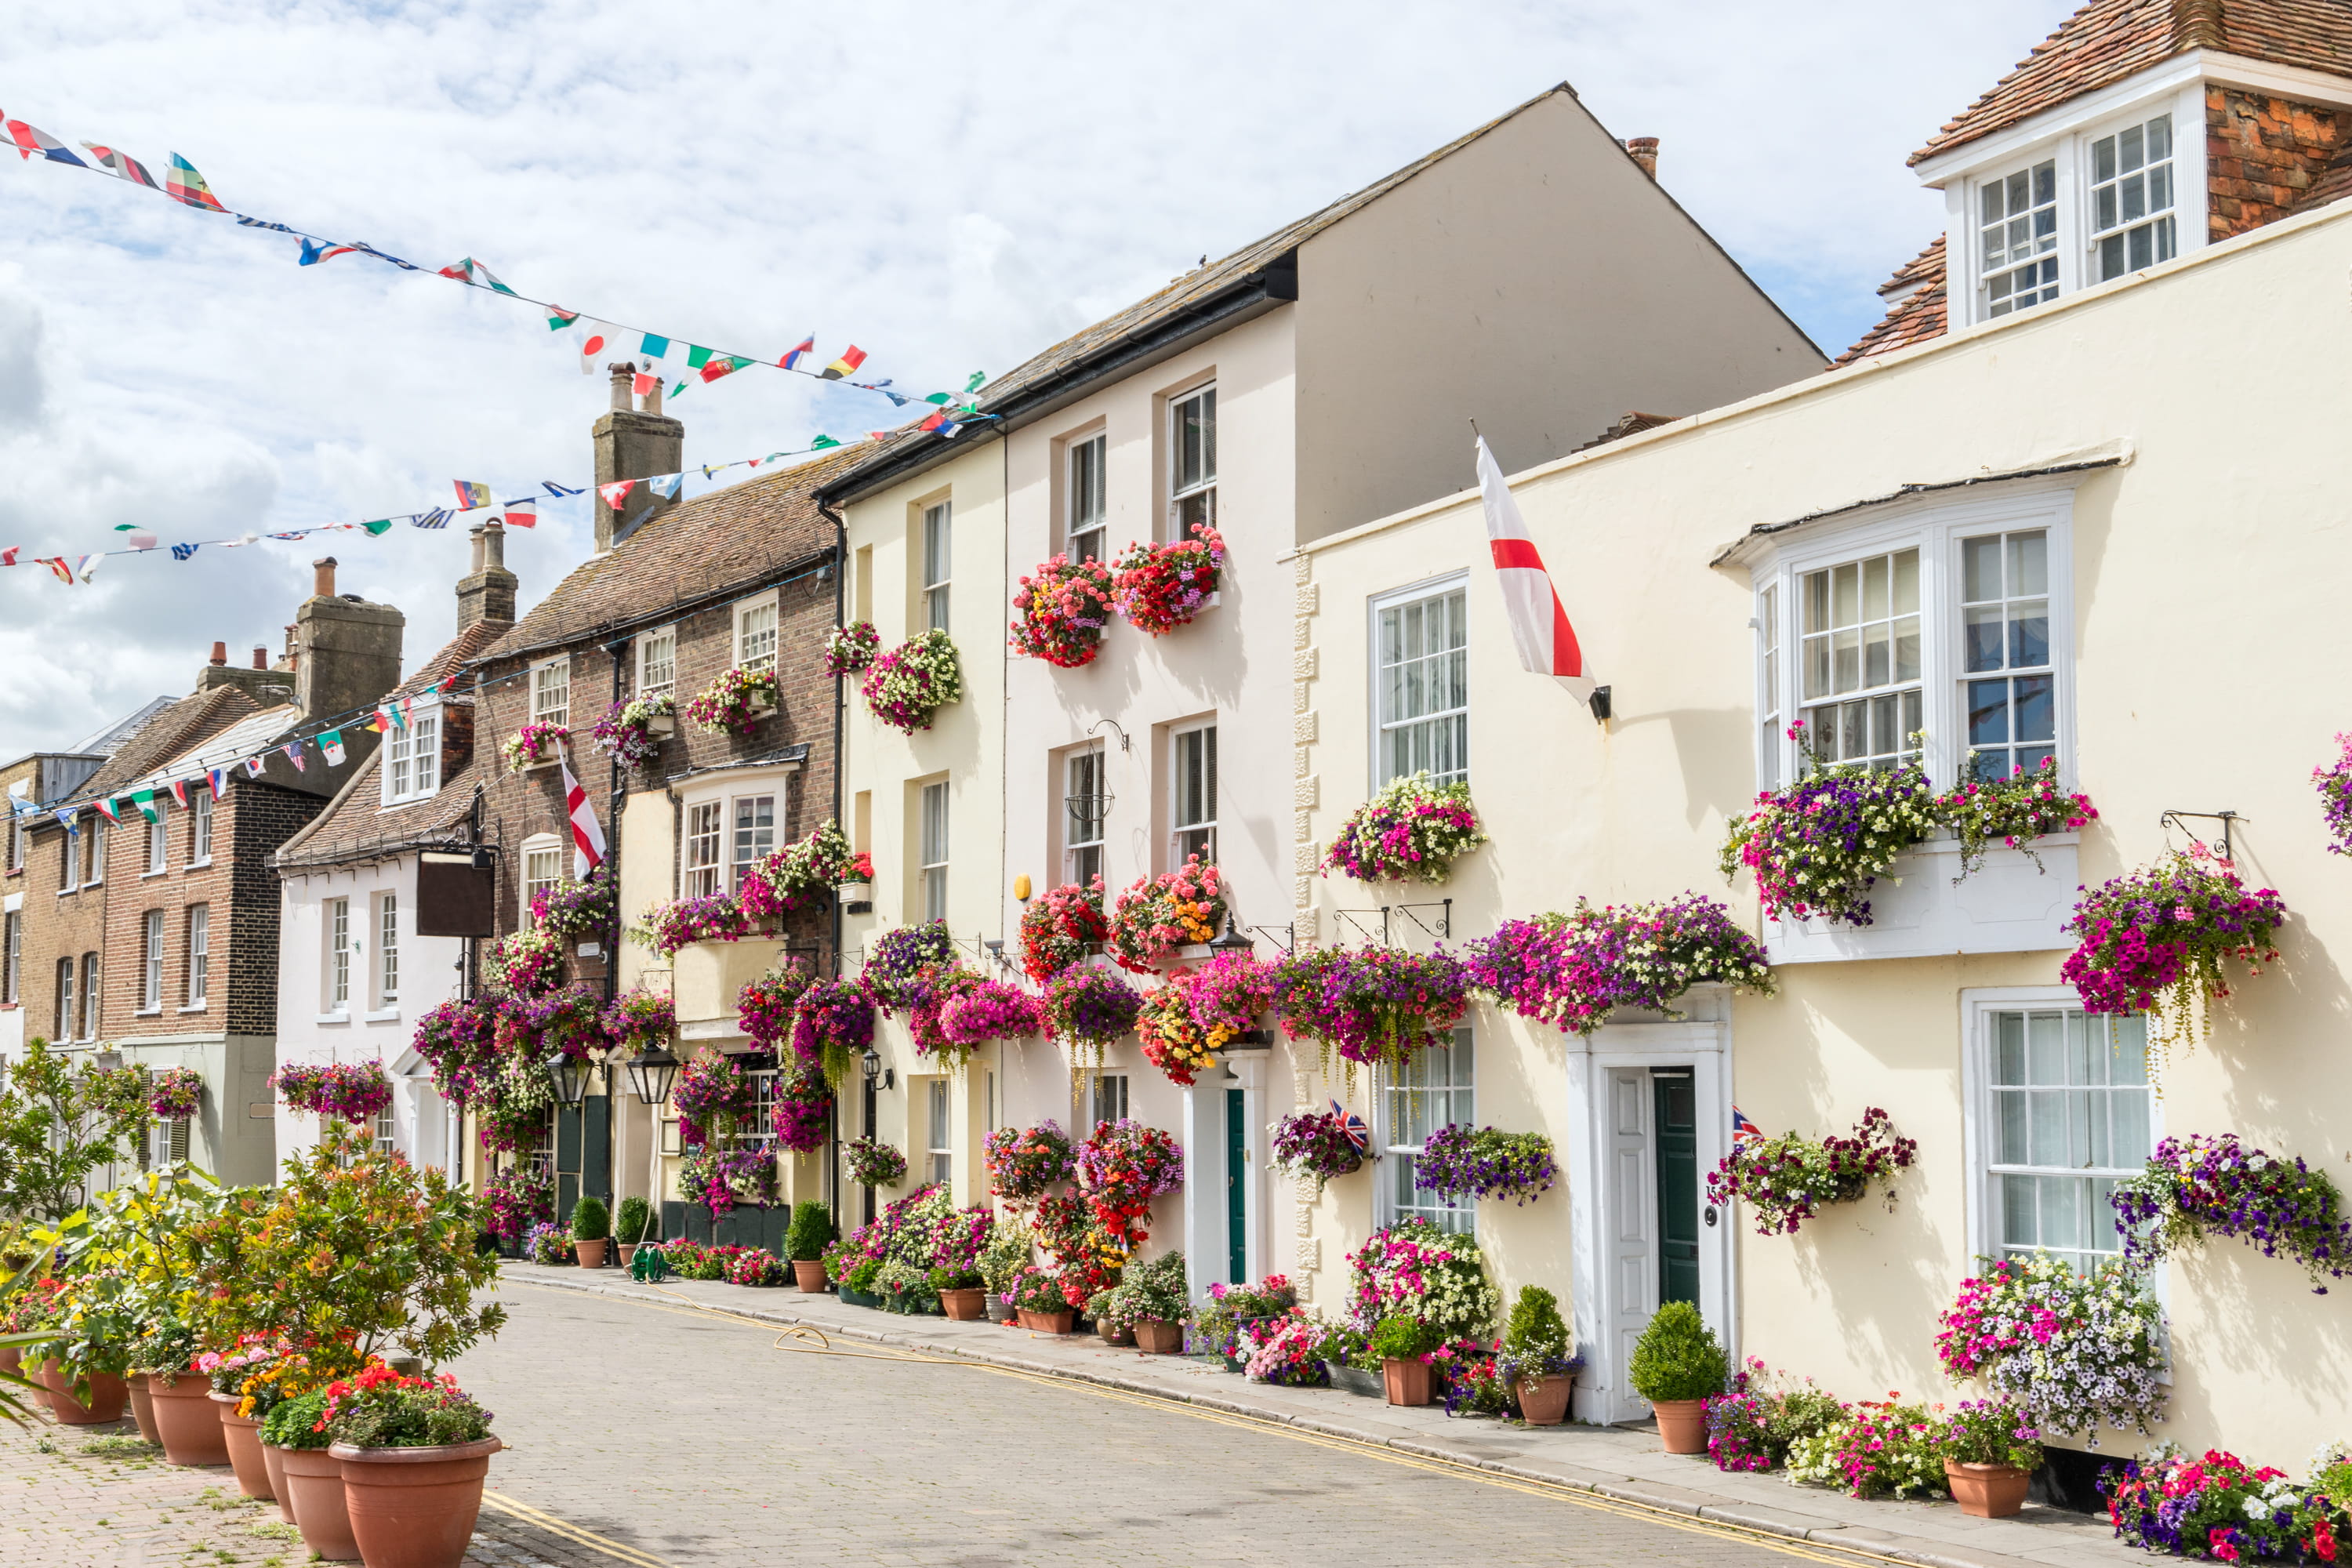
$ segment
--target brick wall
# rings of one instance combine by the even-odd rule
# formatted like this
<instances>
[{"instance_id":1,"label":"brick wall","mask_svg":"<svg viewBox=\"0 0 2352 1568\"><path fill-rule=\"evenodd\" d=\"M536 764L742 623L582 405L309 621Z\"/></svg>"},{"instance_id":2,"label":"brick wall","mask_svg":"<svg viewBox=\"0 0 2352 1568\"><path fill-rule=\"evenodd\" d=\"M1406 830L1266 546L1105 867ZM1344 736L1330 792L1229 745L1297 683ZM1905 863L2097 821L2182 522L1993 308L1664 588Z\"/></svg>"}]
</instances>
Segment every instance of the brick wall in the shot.
<instances>
[{"instance_id":1,"label":"brick wall","mask_svg":"<svg viewBox=\"0 0 2352 1568\"><path fill-rule=\"evenodd\" d=\"M2346 117L2330 109L2210 85L2206 91L2210 238L2218 242L2283 217L2314 183L2343 142Z\"/></svg>"},{"instance_id":2,"label":"brick wall","mask_svg":"<svg viewBox=\"0 0 2352 1568\"><path fill-rule=\"evenodd\" d=\"M669 777L806 744L810 751L779 807L778 844L807 835L834 814L834 681L823 671L824 645L835 623L834 579L811 572L782 585L779 626L779 709L746 736L702 731L683 716L684 704L733 662L734 616L732 601L678 620L674 692L681 710L676 734L665 739L654 764L619 775L625 793L660 792ZM552 833L570 844L559 769L518 774L505 771L498 749L530 719L530 668L552 655L542 653L529 658L502 659L483 667L475 737L488 772L484 835L499 844L499 930L514 930L519 915L521 845L532 836ZM603 649L610 637L581 637L568 652L572 764L611 839L611 798L615 769L590 742L590 732L614 699L614 658ZM830 943L830 916L820 912L795 921L791 939ZM636 645L631 639L619 650L622 696L633 690Z\"/></svg>"},{"instance_id":3,"label":"brick wall","mask_svg":"<svg viewBox=\"0 0 2352 1568\"><path fill-rule=\"evenodd\" d=\"M59 857L63 845L73 845L77 858L77 883L80 879L79 857L85 853L85 839L69 836L51 818L43 818L48 825L33 832L23 875L7 879L11 891L22 886L24 923L22 996L26 1037L56 1039L57 961L70 955L77 964L75 1037L81 1037L81 955L103 949L108 891L113 874L110 865L107 883L60 895Z\"/></svg>"}]
</instances>

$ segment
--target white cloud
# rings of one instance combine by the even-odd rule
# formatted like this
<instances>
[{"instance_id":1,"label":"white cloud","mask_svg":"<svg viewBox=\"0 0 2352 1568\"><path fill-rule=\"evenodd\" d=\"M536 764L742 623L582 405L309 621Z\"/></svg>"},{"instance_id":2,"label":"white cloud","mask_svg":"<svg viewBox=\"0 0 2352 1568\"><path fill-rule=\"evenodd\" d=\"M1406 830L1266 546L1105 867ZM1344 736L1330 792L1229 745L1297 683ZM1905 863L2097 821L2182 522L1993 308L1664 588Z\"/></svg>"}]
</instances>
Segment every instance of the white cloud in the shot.
<instances>
[{"instance_id":1,"label":"white cloud","mask_svg":"<svg viewBox=\"0 0 2352 1568\"><path fill-rule=\"evenodd\" d=\"M854 338L901 388L960 387L1223 253L1387 172L1565 78L1616 135L1660 135L1666 186L1832 348L1875 316L1870 289L1941 226L1940 199L1915 188L1903 157L2066 14L2066 0L1996 0L1956 11L1825 0L1796 8L1698 0L1640 6L1528 0L1459 7L1202 2L1185 8L684 6L661 11L583 5L125 3L28 12L13 30L6 110L62 139L121 145L159 170L178 151L232 207L440 264L471 253L524 290L699 342L774 354L814 327L828 353ZM37 553L100 548L115 522L139 521L171 541L406 512L441 502L457 477L518 492L543 479L579 482L605 387L528 308L353 257L298 271L293 240L241 228L101 177L21 163L0 170L0 217L12 239L0 275L0 542ZM341 586L404 607L413 665L447 637L465 536L459 530L111 561L93 589L68 591L35 568L0 574L0 753L65 742L159 692L186 690L211 640L276 646L320 552L343 561ZM886 423L879 398L756 370L678 399L692 462L747 456ZM545 591L588 544L577 506L509 547L528 599Z\"/></svg>"}]
</instances>

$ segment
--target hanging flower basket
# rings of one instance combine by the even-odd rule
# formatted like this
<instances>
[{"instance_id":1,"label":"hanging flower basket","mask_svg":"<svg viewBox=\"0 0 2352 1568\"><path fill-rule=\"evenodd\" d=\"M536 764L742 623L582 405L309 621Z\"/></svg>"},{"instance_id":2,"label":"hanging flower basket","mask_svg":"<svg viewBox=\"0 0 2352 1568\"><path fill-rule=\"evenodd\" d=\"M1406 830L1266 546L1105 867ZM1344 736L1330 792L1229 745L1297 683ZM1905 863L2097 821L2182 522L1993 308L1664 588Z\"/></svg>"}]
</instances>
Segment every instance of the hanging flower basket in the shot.
<instances>
[{"instance_id":1,"label":"hanging flower basket","mask_svg":"<svg viewBox=\"0 0 2352 1568\"><path fill-rule=\"evenodd\" d=\"M637 925L631 928L628 936L667 959L693 942L737 942L752 932L754 922L735 899L722 894L699 896L651 906Z\"/></svg>"},{"instance_id":2,"label":"hanging flower basket","mask_svg":"<svg viewBox=\"0 0 2352 1568\"><path fill-rule=\"evenodd\" d=\"M1343 821L1323 859L1320 873L1327 877L1336 869L1363 883L1417 881L1437 885L1448 879L1455 861L1488 842L1471 803L1466 783L1433 784L1425 772L1394 780Z\"/></svg>"},{"instance_id":3,"label":"hanging flower basket","mask_svg":"<svg viewBox=\"0 0 2352 1568\"><path fill-rule=\"evenodd\" d=\"M677 1026L672 997L639 987L619 994L606 1010L604 1018L604 1028L614 1049L634 1055L658 1047L667 1047Z\"/></svg>"},{"instance_id":4,"label":"hanging flower basket","mask_svg":"<svg viewBox=\"0 0 2352 1568\"><path fill-rule=\"evenodd\" d=\"M1259 1019L1275 1007L1278 992L1278 968L1246 952L1217 952L1204 964L1176 976L1207 1050L1219 1050L1237 1036L1259 1028Z\"/></svg>"},{"instance_id":5,"label":"hanging flower basket","mask_svg":"<svg viewBox=\"0 0 2352 1568\"><path fill-rule=\"evenodd\" d=\"M784 1062L779 1071L770 1124L780 1147L793 1152L811 1152L822 1147L828 1137L833 1097L821 1071L805 1062L794 1060Z\"/></svg>"},{"instance_id":6,"label":"hanging flower basket","mask_svg":"<svg viewBox=\"0 0 2352 1568\"><path fill-rule=\"evenodd\" d=\"M860 620L834 629L828 636L824 655L824 667L827 676L837 679L863 671L872 664L879 650L879 635L871 622Z\"/></svg>"},{"instance_id":7,"label":"hanging flower basket","mask_svg":"<svg viewBox=\"0 0 2352 1568\"><path fill-rule=\"evenodd\" d=\"M942 921L896 928L878 936L866 956L860 977L870 997L886 1012L912 1009L928 996L927 972L954 968L959 961L958 951Z\"/></svg>"},{"instance_id":8,"label":"hanging flower basket","mask_svg":"<svg viewBox=\"0 0 2352 1568\"><path fill-rule=\"evenodd\" d=\"M490 965L509 990L520 996L532 994L552 984L562 965L562 946L556 933L542 927L509 933L493 942L488 958Z\"/></svg>"},{"instance_id":9,"label":"hanging flower basket","mask_svg":"<svg viewBox=\"0 0 2352 1568\"><path fill-rule=\"evenodd\" d=\"M614 887L600 866L584 883L563 878L535 893L531 904L532 927L548 934L561 948L565 944L583 941L610 942L618 929L617 900Z\"/></svg>"},{"instance_id":10,"label":"hanging flower basket","mask_svg":"<svg viewBox=\"0 0 2352 1568\"><path fill-rule=\"evenodd\" d=\"M493 996L478 996L472 999L446 1001L421 1016L411 1044L432 1070L435 1085L445 1099L461 1107L468 1106L495 1082L502 1063L497 1042L497 1028L501 1002Z\"/></svg>"},{"instance_id":11,"label":"hanging flower basket","mask_svg":"<svg viewBox=\"0 0 2352 1568\"><path fill-rule=\"evenodd\" d=\"M1619 1007L1643 1008L1677 1016L1673 1005L1695 984L1719 984L1762 995L1773 994L1776 981L1761 948L1720 903L1690 892L1668 903L1593 907L1580 900L1575 911L1503 921L1492 936L1466 943L1463 964L1470 986L1511 1012L1585 1036L1594 1031Z\"/></svg>"},{"instance_id":12,"label":"hanging flower basket","mask_svg":"<svg viewBox=\"0 0 2352 1568\"><path fill-rule=\"evenodd\" d=\"M1057 886L1038 896L1023 913L1020 929L1024 973L1032 983L1042 986L1057 974L1086 959L1108 939L1109 928L1104 910L1104 887L1097 874L1087 888L1073 883Z\"/></svg>"},{"instance_id":13,"label":"hanging flower basket","mask_svg":"<svg viewBox=\"0 0 2352 1568\"><path fill-rule=\"evenodd\" d=\"M604 1026L604 1004L597 986L581 983L522 1003L520 1009L522 1022L537 1048L531 1053L542 1061L559 1057L570 1060L583 1060L608 1047L613 1043Z\"/></svg>"},{"instance_id":14,"label":"hanging flower basket","mask_svg":"<svg viewBox=\"0 0 2352 1568\"><path fill-rule=\"evenodd\" d=\"M1882 771L1859 764L1822 764L1787 789L1760 793L1751 812L1731 819L1719 861L1727 879L1745 867L1753 872L1766 915L1774 920L1801 920L1816 915L1859 928L1872 923L1869 892L1876 879L1888 873L1898 857L1929 837L1938 826L1936 798L1919 767L1908 763ZM1801 741L1801 721L1789 731Z\"/></svg>"},{"instance_id":15,"label":"hanging flower basket","mask_svg":"<svg viewBox=\"0 0 2352 1568\"><path fill-rule=\"evenodd\" d=\"M1114 563L1113 606L1140 630L1158 637L1191 622L1217 593L1224 551L1223 537L1213 526L1195 524L1191 539L1161 544L1141 542L1131 543Z\"/></svg>"},{"instance_id":16,"label":"hanging flower basket","mask_svg":"<svg viewBox=\"0 0 2352 1568\"><path fill-rule=\"evenodd\" d=\"M592 742L596 750L631 768L646 768L660 759L662 739L675 732L677 704L672 694L663 693L649 697L634 697L614 704L592 730Z\"/></svg>"},{"instance_id":17,"label":"hanging flower basket","mask_svg":"<svg viewBox=\"0 0 2352 1568\"><path fill-rule=\"evenodd\" d=\"M779 705L777 679L773 668L750 671L737 666L721 672L710 685L693 696L686 706L686 717L698 728L708 732L730 732L749 737L761 719L775 711Z\"/></svg>"},{"instance_id":18,"label":"hanging flower basket","mask_svg":"<svg viewBox=\"0 0 2352 1568\"><path fill-rule=\"evenodd\" d=\"M877 657L867 670L862 689L869 712L879 721L908 734L930 728L937 710L961 700L964 688L954 644L946 632L934 628Z\"/></svg>"},{"instance_id":19,"label":"hanging flower basket","mask_svg":"<svg viewBox=\"0 0 2352 1568\"><path fill-rule=\"evenodd\" d=\"M494 1172L485 1183L483 1197L488 1215L486 1229L509 1246L518 1245L531 1226L553 1220L553 1192L551 1179L537 1168L526 1163Z\"/></svg>"},{"instance_id":20,"label":"hanging flower basket","mask_svg":"<svg viewBox=\"0 0 2352 1568\"><path fill-rule=\"evenodd\" d=\"M271 1081L281 1101L290 1110L362 1123L381 1114L392 1102L392 1084L381 1061L354 1064L320 1065L289 1064L280 1068Z\"/></svg>"},{"instance_id":21,"label":"hanging flower basket","mask_svg":"<svg viewBox=\"0 0 2352 1568\"><path fill-rule=\"evenodd\" d=\"M1097 1223L1118 1246L1129 1252L1148 1238L1150 1202L1154 1197L1179 1189L1184 1181L1183 1152L1171 1134L1129 1118L1100 1122L1075 1151L1079 1186Z\"/></svg>"},{"instance_id":22,"label":"hanging flower basket","mask_svg":"<svg viewBox=\"0 0 2352 1568\"><path fill-rule=\"evenodd\" d=\"M755 1144L705 1148L688 1155L680 1163L679 1184L688 1201L704 1203L715 1219L730 1213L740 1204L761 1207L772 1206L777 1199L777 1172L774 1152L765 1146Z\"/></svg>"},{"instance_id":23,"label":"hanging flower basket","mask_svg":"<svg viewBox=\"0 0 2352 1568\"><path fill-rule=\"evenodd\" d=\"M1055 1121L1049 1119L1027 1129L1003 1127L988 1134L983 1146L983 1157L995 1195L1024 1204L1042 1197L1056 1184L1076 1177L1076 1156L1070 1140Z\"/></svg>"},{"instance_id":24,"label":"hanging flower basket","mask_svg":"<svg viewBox=\"0 0 2352 1568\"><path fill-rule=\"evenodd\" d=\"M1550 1139L1538 1132L1508 1133L1488 1127L1474 1130L1463 1124L1449 1124L1430 1134L1412 1168L1415 1188L1452 1197L1511 1198L1517 1206L1534 1200L1554 1184L1559 1175Z\"/></svg>"},{"instance_id":25,"label":"hanging flower basket","mask_svg":"<svg viewBox=\"0 0 2352 1568\"><path fill-rule=\"evenodd\" d=\"M1040 1035L1045 1027L1040 999L1008 984L977 977L940 1003L939 1010L940 1027L945 1037L968 1050L996 1040L1017 1040Z\"/></svg>"},{"instance_id":26,"label":"hanging flower basket","mask_svg":"<svg viewBox=\"0 0 2352 1568\"><path fill-rule=\"evenodd\" d=\"M731 1130L737 1120L754 1110L755 1090L733 1056L707 1050L689 1058L679 1069L674 1085L671 1103L677 1114L681 1147L690 1151L724 1141L722 1134Z\"/></svg>"},{"instance_id":27,"label":"hanging flower basket","mask_svg":"<svg viewBox=\"0 0 2352 1568\"><path fill-rule=\"evenodd\" d=\"M1069 1049L1075 1068L1099 1071L1108 1045L1133 1030L1141 1005L1141 995L1110 972L1096 965L1081 965L1063 972L1047 985L1043 1006L1045 1021L1055 1037Z\"/></svg>"},{"instance_id":28,"label":"hanging flower basket","mask_svg":"<svg viewBox=\"0 0 2352 1568\"><path fill-rule=\"evenodd\" d=\"M1707 1177L1707 1200L1719 1208L1738 1198L1753 1211L1759 1235L1795 1234L1805 1220L1818 1217L1824 1205L1861 1201L1873 1183L1885 1183L1884 1196L1889 1213L1895 1207L1895 1177L1916 1162L1916 1142L1895 1134L1886 1110L1868 1107L1852 1137L1812 1141L1790 1132L1779 1138L1751 1137L1737 1141Z\"/></svg>"},{"instance_id":29,"label":"hanging flower basket","mask_svg":"<svg viewBox=\"0 0 2352 1568\"><path fill-rule=\"evenodd\" d=\"M200 1110L203 1089L202 1075L193 1068L176 1067L164 1069L154 1076L149 1086L148 1105L151 1115L164 1121L184 1121L194 1118Z\"/></svg>"},{"instance_id":30,"label":"hanging flower basket","mask_svg":"<svg viewBox=\"0 0 2352 1568\"><path fill-rule=\"evenodd\" d=\"M520 773L552 764L558 758L561 743L571 735L567 726L549 722L534 721L525 725L501 744L501 753L509 772Z\"/></svg>"},{"instance_id":31,"label":"hanging flower basket","mask_svg":"<svg viewBox=\"0 0 2352 1568\"><path fill-rule=\"evenodd\" d=\"M1227 913L1221 874L1213 864L1204 864L1195 854L1179 870L1139 879L1118 897L1109 917L1106 951L1120 967L1142 973L1156 973L1181 946L1204 944L1214 938Z\"/></svg>"},{"instance_id":32,"label":"hanging flower basket","mask_svg":"<svg viewBox=\"0 0 2352 1568\"><path fill-rule=\"evenodd\" d=\"M747 912L756 918L779 921L793 913L826 907L835 889L857 872L860 859L835 820L829 819L808 835L760 859L747 869L738 895ZM864 870L870 877L870 861Z\"/></svg>"},{"instance_id":33,"label":"hanging flower basket","mask_svg":"<svg viewBox=\"0 0 2352 1568\"><path fill-rule=\"evenodd\" d=\"M501 1047L499 1069L469 1103L483 1146L492 1151L517 1152L536 1142L546 1126L548 1112L553 1102L552 1088L543 1068L520 1049ZM499 1021L501 1036L507 1032L508 1017L502 1013Z\"/></svg>"},{"instance_id":34,"label":"hanging flower basket","mask_svg":"<svg viewBox=\"0 0 2352 1568\"><path fill-rule=\"evenodd\" d=\"M930 1059L961 1075L974 1046L950 1034L942 1024L943 1008L984 983L979 974L955 963L925 967L901 993L916 995L908 1013L908 1030L918 1055Z\"/></svg>"},{"instance_id":35,"label":"hanging flower basket","mask_svg":"<svg viewBox=\"0 0 2352 1568\"><path fill-rule=\"evenodd\" d=\"M1175 1085L1192 1086L1200 1073L1214 1069L1218 1060L1206 1043L1206 1035L1195 1021L1181 976L1142 995L1134 1027L1143 1056Z\"/></svg>"},{"instance_id":36,"label":"hanging flower basket","mask_svg":"<svg viewBox=\"0 0 2352 1568\"><path fill-rule=\"evenodd\" d=\"M1460 962L1443 952L1421 954L1386 948L1328 948L1297 952L1277 965L1277 1008L1286 1036L1316 1041L1320 1049L1323 1073L1328 1078L1334 1055L1349 1064L1388 1063L1402 1069L1418 1049L1444 1041L1468 1005L1465 973Z\"/></svg>"},{"instance_id":37,"label":"hanging flower basket","mask_svg":"<svg viewBox=\"0 0 2352 1568\"><path fill-rule=\"evenodd\" d=\"M2142 1174L2117 1183L2110 1197L2124 1237L2125 1258L2146 1268L2210 1236L2235 1237L2273 1258L2284 1254L2303 1265L2317 1294L2328 1293L2321 1276L2341 1279L2352 1272L2352 1219L2346 1218L2340 1194L2327 1173L2246 1146L2232 1133L2162 1140Z\"/></svg>"},{"instance_id":38,"label":"hanging flower basket","mask_svg":"<svg viewBox=\"0 0 2352 1568\"><path fill-rule=\"evenodd\" d=\"M2078 948L2062 964L2062 977L2075 987L2087 1011L2104 1014L2147 1013L2152 1016L2151 1044L2158 1047L2210 1035L2210 1016L2203 1003L2230 995L2223 960L2235 957L2259 975L2261 963L2277 960L2274 934L2287 914L2275 889L2247 890L2230 863L2199 845L2084 893L2065 930L2078 939Z\"/></svg>"},{"instance_id":39,"label":"hanging flower basket","mask_svg":"<svg viewBox=\"0 0 2352 1568\"><path fill-rule=\"evenodd\" d=\"M1023 576L1012 604L1016 616L1011 626L1010 647L1016 653L1066 668L1084 667L1097 656L1111 613L1112 574L1099 561L1070 562L1066 554L1057 554L1037 567L1034 576Z\"/></svg>"},{"instance_id":40,"label":"hanging flower basket","mask_svg":"<svg viewBox=\"0 0 2352 1568\"><path fill-rule=\"evenodd\" d=\"M1340 1114L1335 1111L1309 1110L1284 1115L1273 1124L1271 1143L1272 1165L1297 1180L1314 1179L1318 1197L1328 1180L1360 1170L1370 1156Z\"/></svg>"},{"instance_id":41,"label":"hanging flower basket","mask_svg":"<svg viewBox=\"0 0 2352 1568\"><path fill-rule=\"evenodd\" d=\"M777 1053L788 1040L799 1000L814 983L814 975L807 966L788 961L742 986L737 1000L739 1028L763 1052Z\"/></svg>"},{"instance_id":42,"label":"hanging flower basket","mask_svg":"<svg viewBox=\"0 0 2352 1568\"><path fill-rule=\"evenodd\" d=\"M873 1036L876 1008L865 988L854 979L815 980L802 992L795 1009L791 1039L794 1054L803 1062L818 1068L830 1088L837 1091L856 1068Z\"/></svg>"}]
</instances>

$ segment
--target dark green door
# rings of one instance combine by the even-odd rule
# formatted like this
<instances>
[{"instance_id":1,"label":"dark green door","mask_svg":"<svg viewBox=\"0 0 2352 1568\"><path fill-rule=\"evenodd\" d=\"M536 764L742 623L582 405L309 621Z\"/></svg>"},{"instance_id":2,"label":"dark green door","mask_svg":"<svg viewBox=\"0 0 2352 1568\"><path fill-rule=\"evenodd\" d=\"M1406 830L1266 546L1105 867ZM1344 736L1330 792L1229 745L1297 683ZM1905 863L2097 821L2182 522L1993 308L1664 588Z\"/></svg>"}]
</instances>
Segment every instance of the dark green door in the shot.
<instances>
[{"instance_id":1,"label":"dark green door","mask_svg":"<svg viewBox=\"0 0 2352 1568\"><path fill-rule=\"evenodd\" d=\"M1697 1303L1699 1291L1699 1193L1694 1079L1687 1075L1654 1076L1656 1179L1659 1247L1659 1301L1679 1301Z\"/></svg>"},{"instance_id":2,"label":"dark green door","mask_svg":"<svg viewBox=\"0 0 2352 1568\"><path fill-rule=\"evenodd\" d=\"M1228 1194L1226 1211L1228 1233L1228 1282L1244 1285L1249 1282L1245 1222L1246 1173L1246 1133L1244 1089L1233 1089L1225 1091L1225 1119Z\"/></svg>"}]
</instances>

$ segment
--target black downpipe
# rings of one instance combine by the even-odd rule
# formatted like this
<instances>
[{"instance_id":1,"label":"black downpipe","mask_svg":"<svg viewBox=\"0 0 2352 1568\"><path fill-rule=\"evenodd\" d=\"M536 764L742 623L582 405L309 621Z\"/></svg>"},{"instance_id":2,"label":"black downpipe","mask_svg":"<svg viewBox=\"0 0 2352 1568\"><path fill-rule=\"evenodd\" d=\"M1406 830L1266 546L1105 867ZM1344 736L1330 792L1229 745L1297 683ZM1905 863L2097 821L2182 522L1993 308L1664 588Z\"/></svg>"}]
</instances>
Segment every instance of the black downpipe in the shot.
<instances>
[{"instance_id":1,"label":"black downpipe","mask_svg":"<svg viewBox=\"0 0 2352 1568\"><path fill-rule=\"evenodd\" d=\"M616 925L605 956L604 998L608 1007L616 995L620 935L618 925L619 905L620 847L618 816L626 787L625 773L616 752L610 762L605 833L606 844L604 873L614 898ZM605 1190L601 1195L610 1214L615 1206L617 1121L619 1097L611 1062L605 1065ZM621 700L623 684L622 653L630 647L629 639L622 638L606 645L604 649L612 662L612 695L614 705ZM648 1200L658 1212L658 1194L648 1194Z\"/></svg>"},{"instance_id":2,"label":"black downpipe","mask_svg":"<svg viewBox=\"0 0 2352 1568\"><path fill-rule=\"evenodd\" d=\"M835 675L832 768L833 820L840 826L845 805L843 757L845 736L846 675ZM845 625L847 554L845 518L818 496L816 510L835 526L835 627ZM828 1207L837 1233L840 1226L839 1180L840 1105L837 1092L833 1098L825 1185ZM842 900L836 886L831 922L831 963L833 976L838 978L842 970L845 932ZM872 1112L868 1110L870 1137Z\"/></svg>"}]
</instances>

